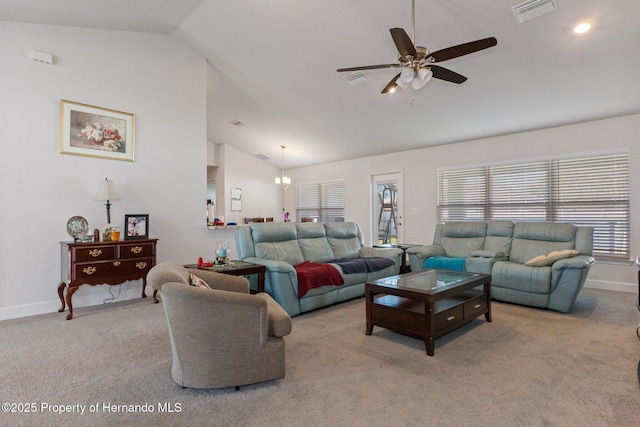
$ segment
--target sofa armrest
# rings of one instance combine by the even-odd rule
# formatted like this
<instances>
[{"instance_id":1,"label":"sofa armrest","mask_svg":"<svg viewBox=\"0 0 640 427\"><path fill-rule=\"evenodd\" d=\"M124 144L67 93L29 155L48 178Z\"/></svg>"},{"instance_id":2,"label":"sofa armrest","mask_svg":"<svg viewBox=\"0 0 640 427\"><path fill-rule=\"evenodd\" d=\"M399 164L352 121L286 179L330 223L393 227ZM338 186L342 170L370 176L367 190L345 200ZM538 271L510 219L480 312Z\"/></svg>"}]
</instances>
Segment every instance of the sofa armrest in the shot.
<instances>
[{"instance_id":1,"label":"sofa armrest","mask_svg":"<svg viewBox=\"0 0 640 427\"><path fill-rule=\"evenodd\" d=\"M408 248L406 252L408 254L410 263L411 271L420 271L424 269L423 265L426 258L434 256L445 256L445 252L443 248L439 245L428 245L424 246L416 246Z\"/></svg>"},{"instance_id":2,"label":"sofa armrest","mask_svg":"<svg viewBox=\"0 0 640 427\"><path fill-rule=\"evenodd\" d=\"M549 308L564 313L568 312L583 286L586 280L590 267L594 264L595 260L592 256L584 255L579 255L574 257L562 259L555 262L551 267L551 289L549 303Z\"/></svg>"},{"instance_id":3,"label":"sofa armrest","mask_svg":"<svg viewBox=\"0 0 640 427\"><path fill-rule=\"evenodd\" d=\"M243 260L245 261L265 266L267 270L265 277L265 289L291 317L300 314L300 307L298 297L298 280L295 268L290 264L286 262L255 257L248 257Z\"/></svg>"},{"instance_id":4,"label":"sofa armrest","mask_svg":"<svg viewBox=\"0 0 640 427\"><path fill-rule=\"evenodd\" d=\"M295 276L295 268L290 264L286 262L277 260L273 260L255 257L249 257L242 260L244 261L260 265L264 265L268 271L272 272L287 273L293 273Z\"/></svg>"},{"instance_id":5,"label":"sofa armrest","mask_svg":"<svg viewBox=\"0 0 640 427\"><path fill-rule=\"evenodd\" d=\"M250 289L248 280L244 277L234 276L217 272L197 269L187 269L188 272L202 279L213 289L248 294Z\"/></svg>"},{"instance_id":6,"label":"sofa armrest","mask_svg":"<svg viewBox=\"0 0 640 427\"><path fill-rule=\"evenodd\" d=\"M504 252L500 251L499 251L498 251L476 250L471 253L471 257L492 258L501 259L505 258L505 256Z\"/></svg>"},{"instance_id":7,"label":"sofa armrest","mask_svg":"<svg viewBox=\"0 0 640 427\"><path fill-rule=\"evenodd\" d=\"M569 269L587 269L595 263L595 259L591 256L585 255L578 255L573 257L560 259L552 264L552 275L560 274L562 270Z\"/></svg>"}]
</instances>

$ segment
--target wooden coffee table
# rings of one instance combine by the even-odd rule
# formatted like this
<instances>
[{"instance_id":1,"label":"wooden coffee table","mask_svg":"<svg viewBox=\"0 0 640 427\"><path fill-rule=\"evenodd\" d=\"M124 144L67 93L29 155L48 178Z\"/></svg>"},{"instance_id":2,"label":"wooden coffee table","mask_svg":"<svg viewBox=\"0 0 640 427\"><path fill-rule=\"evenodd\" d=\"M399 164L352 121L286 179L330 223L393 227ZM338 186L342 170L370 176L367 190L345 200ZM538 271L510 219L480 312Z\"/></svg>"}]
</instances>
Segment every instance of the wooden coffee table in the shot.
<instances>
[{"instance_id":1,"label":"wooden coffee table","mask_svg":"<svg viewBox=\"0 0 640 427\"><path fill-rule=\"evenodd\" d=\"M491 322L491 276L485 274L429 269L423 271L397 275L365 283L366 313L366 334L371 335L375 325L406 335L424 340L427 355L434 356L434 340L470 322L484 313L486 321Z\"/></svg>"}]
</instances>

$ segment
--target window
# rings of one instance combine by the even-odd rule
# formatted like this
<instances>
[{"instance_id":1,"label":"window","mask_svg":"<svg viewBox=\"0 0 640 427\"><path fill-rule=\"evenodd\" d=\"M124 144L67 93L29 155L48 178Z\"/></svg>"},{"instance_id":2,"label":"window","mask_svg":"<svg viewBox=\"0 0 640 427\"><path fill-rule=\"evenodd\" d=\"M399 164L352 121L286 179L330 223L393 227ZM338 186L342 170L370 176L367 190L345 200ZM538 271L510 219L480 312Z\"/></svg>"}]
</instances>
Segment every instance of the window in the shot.
<instances>
[{"instance_id":1,"label":"window","mask_svg":"<svg viewBox=\"0 0 640 427\"><path fill-rule=\"evenodd\" d=\"M437 178L437 213L439 222L505 219L516 221L536 221L563 222L594 227L594 256L630 259L629 157L627 152L588 157L567 159L556 159L518 164L488 166L457 170L439 170Z\"/></svg>"},{"instance_id":2,"label":"window","mask_svg":"<svg viewBox=\"0 0 640 427\"><path fill-rule=\"evenodd\" d=\"M296 213L297 221L302 221L302 218L316 218L320 222L344 221L344 181L334 181L330 182L296 185Z\"/></svg>"}]
</instances>

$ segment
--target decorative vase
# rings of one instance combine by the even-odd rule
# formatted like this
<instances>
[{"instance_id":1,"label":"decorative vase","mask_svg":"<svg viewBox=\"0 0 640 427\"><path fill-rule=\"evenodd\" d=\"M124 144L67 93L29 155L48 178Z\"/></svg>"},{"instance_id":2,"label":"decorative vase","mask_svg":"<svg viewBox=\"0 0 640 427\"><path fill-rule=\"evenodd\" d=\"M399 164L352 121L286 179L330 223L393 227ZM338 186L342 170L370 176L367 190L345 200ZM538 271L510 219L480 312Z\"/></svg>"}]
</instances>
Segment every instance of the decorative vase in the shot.
<instances>
[{"instance_id":1,"label":"decorative vase","mask_svg":"<svg viewBox=\"0 0 640 427\"><path fill-rule=\"evenodd\" d=\"M216 258L216 264L227 264L229 261L230 252L231 252L229 241L217 241Z\"/></svg>"}]
</instances>

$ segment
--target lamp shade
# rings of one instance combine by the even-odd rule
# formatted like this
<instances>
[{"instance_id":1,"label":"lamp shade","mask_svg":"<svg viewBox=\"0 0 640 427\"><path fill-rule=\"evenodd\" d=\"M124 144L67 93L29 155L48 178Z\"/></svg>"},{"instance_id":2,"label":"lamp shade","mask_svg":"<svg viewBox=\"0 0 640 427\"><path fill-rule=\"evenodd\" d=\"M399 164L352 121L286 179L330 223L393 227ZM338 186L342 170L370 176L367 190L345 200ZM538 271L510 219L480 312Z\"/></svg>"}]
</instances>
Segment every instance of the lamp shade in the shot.
<instances>
[{"instance_id":1,"label":"lamp shade","mask_svg":"<svg viewBox=\"0 0 640 427\"><path fill-rule=\"evenodd\" d=\"M99 201L108 200L106 201L113 200L120 200L120 197L118 193L112 180L104 179L106 180L101 181L98 193L95 199Z\"/></svg>"}]
</instances>

